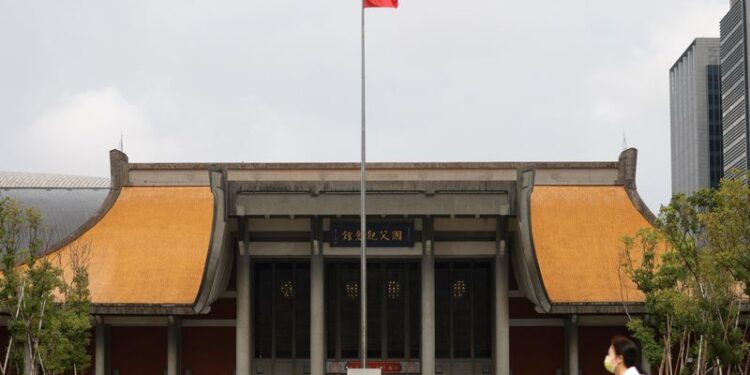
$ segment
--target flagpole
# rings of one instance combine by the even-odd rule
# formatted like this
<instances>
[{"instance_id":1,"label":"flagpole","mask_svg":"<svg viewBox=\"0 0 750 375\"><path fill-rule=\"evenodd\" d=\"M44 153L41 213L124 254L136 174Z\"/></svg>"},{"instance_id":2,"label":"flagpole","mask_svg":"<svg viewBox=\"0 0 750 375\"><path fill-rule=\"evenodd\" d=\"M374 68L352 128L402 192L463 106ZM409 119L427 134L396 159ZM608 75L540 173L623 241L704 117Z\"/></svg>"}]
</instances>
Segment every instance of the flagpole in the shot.
<instances>
[{"instance_id":1,"label":"flagpole","mask_svg":"<svg viewBox=\"0 0 750 375\"><path fill-rule=\"evenodd\" d=\"M360 334L360 347L361 369L367 368L367 293L366 245L367 238L365 205L366 193L366 127L365 104L365 1L363 0L361 2L361 161L360 170L361 174L360 189L361 220L360 231L361 235L360 239L361 247L361 289L360 297L361 301L360 312L361 319Z\"/></svg>"}]
</instances>

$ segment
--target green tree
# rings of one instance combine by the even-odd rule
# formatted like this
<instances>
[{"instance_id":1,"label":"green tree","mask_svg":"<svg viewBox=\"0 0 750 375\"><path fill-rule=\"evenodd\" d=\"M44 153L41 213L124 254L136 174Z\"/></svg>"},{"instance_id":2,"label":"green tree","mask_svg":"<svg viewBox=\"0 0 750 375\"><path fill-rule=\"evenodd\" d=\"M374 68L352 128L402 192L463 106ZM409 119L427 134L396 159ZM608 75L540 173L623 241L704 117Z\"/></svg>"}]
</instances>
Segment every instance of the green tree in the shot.
<instances>
[{"instance_id":1,"label":"green tree","mask_svg":"<svg viewBox=\"0 0 750 375\"><path fill-rule=\"evenodd\" d=\"M631 319L627 326L641 343L645 354L651 363L659 365L657 374L748 374L750 363L747 323L748 289L750 278L750 187L741 180L724 180L718 190L701 190L689 196L678 194L673 197L669 205L662 208L654 228L639 231L634 237L625 238L622 265L625 273L645 295L645 317Z\"/></svg>"},{"instance_id":2,"label":"green tree","mask_svg":"<svg viewBox=\"0 0 750 375\"><path fill-rule=\"evenodd\" d=\"M8 316L9 340L5 349L4 357L0 358L0 374L9 374L12 368L15 372L29 375L42 374L59 374L84 372L90 365L90 357L87 352L90 341L91 322L88 283L87 262L90 244L78 243L72 245L67 262L71 271L67 281L62 270L63 259L58 256L40 256L45 246L41 215L33 209L21 208L15 201L0 197L0 307Z\"/></svg>"}]
</instances>

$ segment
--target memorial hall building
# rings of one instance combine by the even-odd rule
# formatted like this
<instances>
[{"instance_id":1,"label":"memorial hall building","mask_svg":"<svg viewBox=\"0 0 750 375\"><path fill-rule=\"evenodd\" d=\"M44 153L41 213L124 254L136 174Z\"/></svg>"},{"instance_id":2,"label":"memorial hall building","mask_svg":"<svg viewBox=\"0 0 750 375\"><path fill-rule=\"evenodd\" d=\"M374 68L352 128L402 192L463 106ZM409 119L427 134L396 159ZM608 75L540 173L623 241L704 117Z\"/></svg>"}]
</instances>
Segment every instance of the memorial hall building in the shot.
<instances>
[{"instance_id":1,"label":"memorial hall building","mask_svg":"<svg viewBox=\"0 0 750 375\"><path fill-rule=\"evenodd\" d=\"M95 331L92 335L92 375L304 375L345 374L347 367L359 367L360 241L365 236L368 248L367 277L368 365L382 368L383 373L435 375L597 375L606 373L602 364L613 334L626 334L627 314L643 313L643 296L621 271L622 237L653 225L654 217L637 194L635 179L637 150L628 148L616 161L594 162L368 163L367 202L367 233L359 233L359 163L130 163L124 152L110 151L111 177L106 179L0 172L0 194L40 210L55 237L47 255L71 273L68 254L86 243Z\"/></svg>"}]
</instances>

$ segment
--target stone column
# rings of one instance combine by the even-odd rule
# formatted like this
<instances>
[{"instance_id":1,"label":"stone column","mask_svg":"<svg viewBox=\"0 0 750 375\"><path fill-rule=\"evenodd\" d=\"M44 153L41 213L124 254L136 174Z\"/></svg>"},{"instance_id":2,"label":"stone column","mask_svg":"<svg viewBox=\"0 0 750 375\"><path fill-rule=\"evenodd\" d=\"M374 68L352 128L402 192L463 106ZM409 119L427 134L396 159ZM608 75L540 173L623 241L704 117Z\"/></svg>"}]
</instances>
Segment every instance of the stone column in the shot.
<instances>
[{"instance_id":1,"label":"stone column","mask_svg":"<svg viewBox=\"0 0 750 375\"><path fill-rule=\"evenodd\" d=\"M249 235L247 223L247 219L243 217L240 221L238 232L238 237L242 239L239 243L236 261L236 326L236 375L251 375L252 352L251 350L250 303L251 298L250 273L249 240Z\"/></svg>"},{"instance_id":2,"label":"stone column","mask_svg":"<svg viewBox=\"0 0 750 375\"><path fill-rule=\"evenodd\" d=\"M106 334L106 327L101 316L96 316L95 319L95 375L107 375L106 358L107 349Z\"/></svg>"},{"instance_id":3,"label":"stone column","mask_svg":"<svg viewBox=\"0 0 750 375\"><path fill-rule=\"evenodd\" d=\"M168 337L167 360L167 375L180 375L181 361L181 322L180 318L172 316L168 316L168 327L167 331Z\"/></svg>"},{"instance_id":4,"label":"stone column","mask_svg":"<svg viewBox=\"0 0 750 375\"><path fill-rule=\"evenodd\" d=\"M310 316L311 320L310 329L310 375L325 375L325 367L326 347L325 342L324 277L324 259L321 250L321 245L318 240L314 240L313 244L311 260L310 277L311 282L310 289Z\"/></svg>"},{"instance_id":5,"label":"stone column","mask_svg":"<svg viewBox=\"0 0 750 375\"><path fill-rule=\"evenodd\" d=\"M498 249L494 261L494 298L495 308L494 341L495 343L493 356L494 362L495 374L500 375L510 375L509 353L509 291L508 258L505 239L498 242Z\"/></svg>"},{"instance_id":6,"label":"stone column","mask_svg":"<svg viewBox=\"0 0 750 375\"><path fill-rule=\"evenodd\" d=\"M435 375L435 277L434 252L431 234L431 220L425 218L423 226L423 252L421 262L421 303L422 307L421 314L421 371L422 375Z\"/></svg>"},{"instance_id":7,"label":"stone column","mask_svg":"<svg viewBox=\"0 0 750 375\"><path fill-rule=\"evenodd\" d=\"M579 371L578 339L578 330L577 315L570 315L565 318L566 360L567 366L566 373L569 375L578 375Z\"/></svg>"}]
</instances>

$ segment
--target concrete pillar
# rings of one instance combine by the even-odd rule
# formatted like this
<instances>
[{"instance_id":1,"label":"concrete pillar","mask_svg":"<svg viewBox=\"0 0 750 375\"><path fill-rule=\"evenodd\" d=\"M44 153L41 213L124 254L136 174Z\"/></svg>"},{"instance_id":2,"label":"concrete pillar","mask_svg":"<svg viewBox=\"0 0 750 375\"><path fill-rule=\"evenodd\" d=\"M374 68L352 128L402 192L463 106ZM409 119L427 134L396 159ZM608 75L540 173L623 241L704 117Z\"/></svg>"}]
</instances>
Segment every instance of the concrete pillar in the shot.
<instances>
[{"instance_id":1,"label":"concrete pillar","mask_svg":"<svg viewBox=\"0 0 750 375\"><path fill-rule=\"evenodd\" d=\"M167 331L168 337L167 360L167 375L180 375L181 359L181 322L180 318L172 316L168 316L168 327Z\"/></svg>"},{"instance_id":2,"label":"concrete pillar","mask_svg":"<svg viewBox=\"0 0 750 375\"><path fill-rule=\"evenodd\" d=\"M578 375L579 371L579 361L578 338L578 330L577 315L570 315L565 318L565 337L566 341L565 345L567 369L566 370L566 374L571 375Z\"/></svg>"},{"instance_id":3,"label":"concrete pillar","mask_svg":"<svg viewBox=\"0 0 750 375\"><path fill-rule=\"evenodd\" d=\"M424 241L424 249L421 262L421 303L422 307L421 314L421 370L422 375L435 375L435 275L434 254L431 238ZM424 229L423 233L429 232Z\"/></svg>"},{"instance_id":4,"label":"concrete pillar","mask_svg":"<svg viewBox=\"0 0 750 375\"><path fill-rule=\"evenodd\" d=\"M95 316L95 360L94 358L95 365L95 375L106 375L107 373L107 346L106 337L106 327L101 316Z\"/></svg>"},{"instance_id":5,"label":"concrete pillar","mask_svg":"<svg viewBox=\"0 0 750 375\"><path fill-rule=\"evenodd\" d=\"M236 375L251 375L252 350L251 352L250 302L251 298L250 277L249 236L247 224L247 219L243 217L240 221L239 230L239 235L242 240L239 244L236 261L236 290L237 294L236 299Z\"/></svg>"},{"instance_id":6,"label":"concrete pillar","mask_svg":"<svg viewBox=\"0 0 750 375\"><path fill-rule=\"evenodd\" d=\"M316 240L313 244L313 253L311 259L310 278L311 282L310 289L310 311L311 315L310 334L310 375L325 375L325 367L326 347L325 342L324 277L324 259L320 249L320 243Z\"/></svg>"},{"instance_id":7,"label":"concrete pillar","mask_svg":"<svg viewBox=\"0 0 750 375\"><path fill-rule=\"evenodd\" d=\"M498 249L494 261L494 308L495 312L494 337L495 346L493 355L495 372L496 375L509 375L510 371L509 354L510 356L509 343L509 281L508 258L505 239L498 242Z\"/></svg>"}]
</instances>

